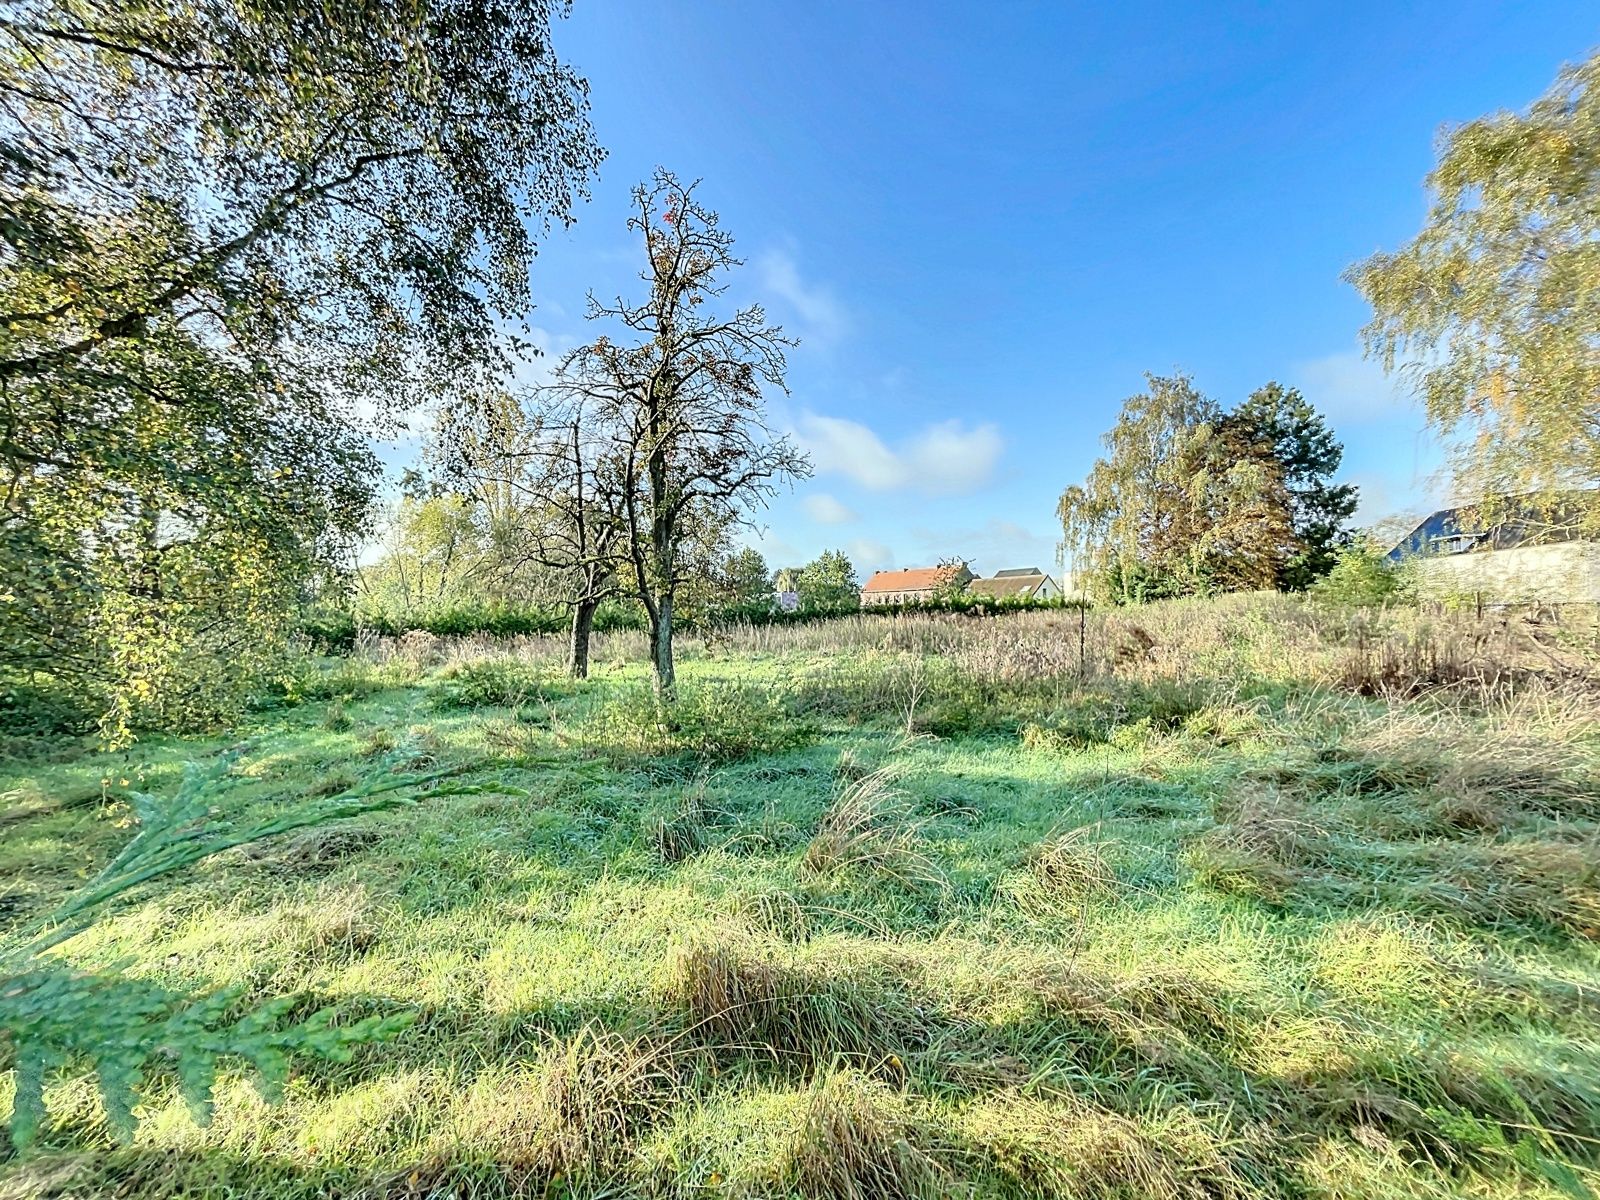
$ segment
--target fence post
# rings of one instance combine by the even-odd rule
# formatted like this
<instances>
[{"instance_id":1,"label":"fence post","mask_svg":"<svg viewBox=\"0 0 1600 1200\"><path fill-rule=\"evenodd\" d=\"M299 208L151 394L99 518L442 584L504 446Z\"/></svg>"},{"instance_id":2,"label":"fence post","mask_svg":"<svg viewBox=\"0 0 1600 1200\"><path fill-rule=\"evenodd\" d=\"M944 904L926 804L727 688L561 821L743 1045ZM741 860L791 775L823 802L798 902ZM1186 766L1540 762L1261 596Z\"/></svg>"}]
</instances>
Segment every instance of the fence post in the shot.
<instances>
[{"instance_id":1,"label":"fence post","mask_svg":"<svg viewBox=\"0 0 1600 1200\"><path fill-rule=\"evenodd\" d=\"M1086 675L1086 606L1079 605L1080 620L1079 641L1079 670L1080 682Z\"/></svg>"}]
</instances>

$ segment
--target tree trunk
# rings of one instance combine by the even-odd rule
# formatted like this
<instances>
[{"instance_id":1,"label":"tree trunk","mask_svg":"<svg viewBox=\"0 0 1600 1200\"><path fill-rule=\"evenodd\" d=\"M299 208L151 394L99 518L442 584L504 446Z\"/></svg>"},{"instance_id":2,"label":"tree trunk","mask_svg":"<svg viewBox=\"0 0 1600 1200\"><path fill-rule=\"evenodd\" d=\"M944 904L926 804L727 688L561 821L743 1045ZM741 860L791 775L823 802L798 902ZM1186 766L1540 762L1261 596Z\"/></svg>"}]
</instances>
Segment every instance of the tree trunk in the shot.
<instances>
[{"instance_id":1,"label":"tree trunk","mask_svg":"<svg viewBox=\"0 0 1600 1200\"><path fill-rule=\"evenodd\" d=\"M573 609L569 648L569 675L575 679L587 679L589 667L590 644L594 618L598 603L591 599L574 604Z\"/></svg>"},{"instance_id":2,"label":"tree trunk","mask_svg":"<svg viewBox=\"0 0 1600 1200\"><path fill-rule=\"evenodd\" d=\"M658 602L656 618L651 627L651 656L655 690L658 700L665 702L672 700L675 690L675 670L673 658L673 597L668 594L662 596Z\"/></svg>"}]
</instances>

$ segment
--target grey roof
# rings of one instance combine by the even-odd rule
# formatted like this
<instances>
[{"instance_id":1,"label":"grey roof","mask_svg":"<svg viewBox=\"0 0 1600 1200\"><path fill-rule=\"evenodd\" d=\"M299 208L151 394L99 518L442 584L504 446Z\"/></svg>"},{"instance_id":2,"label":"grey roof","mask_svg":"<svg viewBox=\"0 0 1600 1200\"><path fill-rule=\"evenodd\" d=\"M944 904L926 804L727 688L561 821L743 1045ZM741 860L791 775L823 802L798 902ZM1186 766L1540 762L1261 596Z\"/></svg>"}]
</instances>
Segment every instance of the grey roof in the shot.
<instances>
[{"instance_id":1,"label":"grey roof","mask_svg":"<svg viewBox=\"0 0 1600 1200\"><path fill-rule=\"evenodd\" d=\"M1495 519L1492 524L1473 506L1444 507L1428 516L1388 551L1387 556L1393 562L1414 554L1435 553L1454 554L1486 549L1497 550L1526 545L1555 543L1583 539L1584 492L1575 492L1552 503L1541 503L1536 496L1499 497L1493 511Z\"/></svg>"},{"instance_id":2,"label":"grey roof","mask_svg":"<svg viewBox=\"0 0 1600 1200\"><path fill-rule=\"evenodd\" d=\"M1031 576L1040 576L1045 573L1035 566L1027 568L1016 568L997 571L992 578L1001 578Z\"/></svg>"}]
</instances>

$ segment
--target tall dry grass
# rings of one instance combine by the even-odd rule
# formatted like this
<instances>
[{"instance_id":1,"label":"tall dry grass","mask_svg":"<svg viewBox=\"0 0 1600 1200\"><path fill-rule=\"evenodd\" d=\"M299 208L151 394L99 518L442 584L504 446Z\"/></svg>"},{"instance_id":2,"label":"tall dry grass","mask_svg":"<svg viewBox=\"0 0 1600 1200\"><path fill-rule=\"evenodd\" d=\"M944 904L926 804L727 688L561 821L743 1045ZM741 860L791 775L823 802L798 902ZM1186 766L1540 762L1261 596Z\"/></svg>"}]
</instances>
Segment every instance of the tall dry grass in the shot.
<instances>
[{"instance_id":1,"label":"tall dry grass","mask_svg":"<svg viewBox=\"0 0 1600 1200\"><path fill-rule=\"evenodd\" d=\"M937 657L973 679L996 687L1044 681L1084 683L1110 680L1245 681L1313 684L1366 695L1400 698L1449 689L1502 699L1527 679L1590 684L1598 679L1593 615L1572 613L1564 622L1546 613L1485 612L1404 606L1382 609L1333 608L1296 595L1249 594L1088 611L1036 611L984 618L958 614L861 614L808 624L735 626L719 631L711 643L692 633L681 638L681 658L815 657L860 654ZM566 643L559 635L446 639L415 633L399 639L365 638L354 656L378 666L449 667L486 657L510 657L555 671L565 663ZM596 634L591 659L599 666L647 661L648 641L637 630Z\"/></svg>"}]
</instances>

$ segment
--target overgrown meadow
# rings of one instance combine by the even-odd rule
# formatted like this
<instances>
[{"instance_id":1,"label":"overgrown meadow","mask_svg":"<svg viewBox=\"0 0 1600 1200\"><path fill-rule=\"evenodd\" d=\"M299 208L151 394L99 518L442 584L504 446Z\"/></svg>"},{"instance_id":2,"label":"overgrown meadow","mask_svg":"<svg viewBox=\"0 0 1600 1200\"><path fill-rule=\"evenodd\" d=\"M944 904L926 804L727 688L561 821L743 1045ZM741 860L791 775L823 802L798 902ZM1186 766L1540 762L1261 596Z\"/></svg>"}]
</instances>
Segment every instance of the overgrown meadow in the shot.
<instances>
[{"instance_id":1,"label":"overgrown meadow","mask_svg":"<svg viewBox=\"0 0 1600 1200\"><path fill-rule=\"evenodd\" d=\"M218 815L289 813L381 770L455 768L488 791L445 795L217 855L177 879L150 885L54 953L160 994L235 988L240 1006L290 994L354 1020L408 1013L405 1030L338 1063L298 1059L277 1096L241 1068L220 1078L209 1123L199 1120L157 1058L145 1075L132 1140L116 1135L86 1063L52 1077L38 1146L0 1159L0 1196L460 1197L539 1196L1064 1197L1583 1196L1600 1186L1600 693L1593 627L1494 614L1336 609L1285 596L1248 596L1088 613L878 616L727 632L686 646L675 713L664 721L650 693L641 634L597 635L591 681L562 678L559 640L373 640L338 659L307 658L280 685L281 698L223 739L147 741L114 755L67 743L31 743L0 769L0 922L19 928L111 858L131 835L127 791L175 788L182 762L239 753Z\"/></svg>"}]
</instances>

